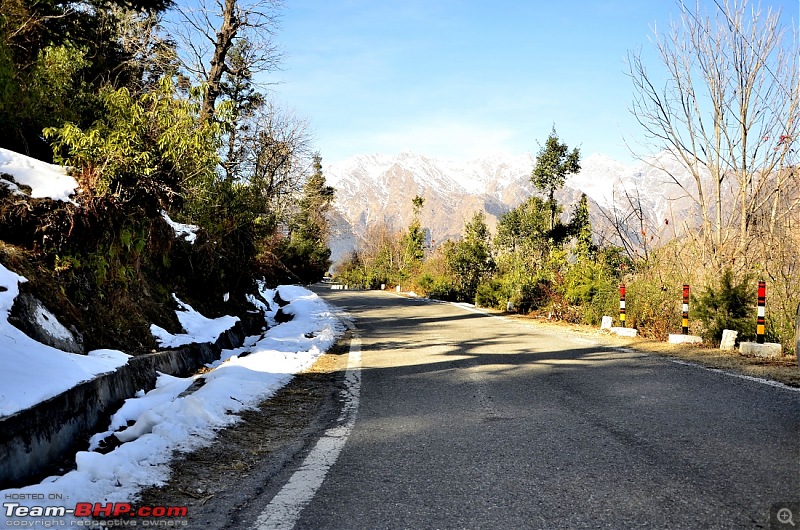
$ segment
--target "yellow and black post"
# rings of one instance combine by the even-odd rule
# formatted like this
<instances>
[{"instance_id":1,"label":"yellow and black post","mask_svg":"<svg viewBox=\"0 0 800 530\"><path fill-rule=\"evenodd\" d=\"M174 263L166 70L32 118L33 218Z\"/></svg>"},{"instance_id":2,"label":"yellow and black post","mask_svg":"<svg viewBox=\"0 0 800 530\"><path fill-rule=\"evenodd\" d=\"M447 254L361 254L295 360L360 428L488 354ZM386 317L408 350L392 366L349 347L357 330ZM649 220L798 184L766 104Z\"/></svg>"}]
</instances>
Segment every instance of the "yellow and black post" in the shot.
<instances>
[{"instance_id":1,"label":"yellow and black post","mask_svg":"<svg viewBox=\"0 0 800 530\"><path fill-rule=\"evenodd\" d=\"M759 281L758 286L758 304L756 340L758 344L764 344L765 322L765 281Z\"/></svg>"},{"instance_id":2,"label":"yellow and black post","mask_svg":"<svg viewBox=\"0 0 800 530\"><path fill-rule=\"evenodd\" d=\"M625 290L625 285L621 284L619 289L620 293L620 313L619 320L620 318L621 327L626 327L626 313Z\"/></svg>"}]
</instances>

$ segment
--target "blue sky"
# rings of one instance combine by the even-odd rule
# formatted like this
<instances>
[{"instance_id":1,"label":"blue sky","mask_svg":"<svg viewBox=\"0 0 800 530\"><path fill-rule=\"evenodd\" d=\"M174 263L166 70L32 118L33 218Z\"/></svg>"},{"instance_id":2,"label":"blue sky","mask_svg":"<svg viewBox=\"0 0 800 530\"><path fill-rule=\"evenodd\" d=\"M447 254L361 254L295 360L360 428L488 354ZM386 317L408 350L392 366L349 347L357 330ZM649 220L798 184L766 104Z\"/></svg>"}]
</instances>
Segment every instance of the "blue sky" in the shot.
<instances>
[{"instance_id":1,"label":"blue sky","mask_svg":"<svg viewBox=\"0 0 800 530\"><path fill-rule=\"evenodd\" d=\"M642 133L629 111L633 88L626 74L626 57L629 50L642 50L646 58L654 57L649 40L654 23L663 28L679 11L673 0L613 1L399 0L287 0L277 38L286 55L281 71L270 75L276 100L309 121L316 146L325 162L334 162L358 154L392 154L407 150L444 158L467 159L490 153L536 153L554 124L562 141L581 148L582 154L603 153L623 161L632 160L623 138L636 141ZM762 7L781 7L787 24L798 19L798 0L763 0Z\"/></svg>"}]
</instances>

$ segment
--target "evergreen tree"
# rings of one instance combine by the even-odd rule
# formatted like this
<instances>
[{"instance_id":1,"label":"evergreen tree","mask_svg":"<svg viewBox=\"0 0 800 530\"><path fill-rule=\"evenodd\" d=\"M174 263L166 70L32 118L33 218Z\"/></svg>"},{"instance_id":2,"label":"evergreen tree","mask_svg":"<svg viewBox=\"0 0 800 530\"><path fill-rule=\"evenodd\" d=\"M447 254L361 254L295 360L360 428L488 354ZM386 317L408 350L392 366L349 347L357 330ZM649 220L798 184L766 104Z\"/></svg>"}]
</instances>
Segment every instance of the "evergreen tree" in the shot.
<instances>
[{"instance_id":1,"label":"evergreen tree","mask_svg":"<svg viewBox=\"0 0 800 530\"><path fill-rule=\"evenodd\" d=\"M453 278L453 285L456 296L460 301L474 302L478 287L483 280L489 277L495 269L495 263L492 255L490 233L485 221L485 214L481 211L475 213L472 218L465 224L464 229L463 240L456 242L447 242L445 249L446 259Z\"/></svg>"},{"instance_id":2,"label":"evergreen tree","mask_svg":"<svg viewBox=\"0 0 800 530\"><path fill-rule=\"evenodd\" d=\"M226 60L228 64L220 85L221 96L225 98L230 104L226 118L226 134L224 139L226 146L222 164L227 179L233 179L241 177L245 158L247 154L242 136L248 135L253 125L252 119L257 109L264 105L264 96L257 91L253 83L253 76L250 66L253 46L248 39L244 38L235 42L228 54Z\"/></svg>"},{"instance_id":3,"label":"evergreen tree","mask_svg":"<svg viewBox=\"0 0 800 530\"><path fill-rule=\"evenodd\" d=\"M565 143L560 142L554 127L545 143L538 153L535 167L531 175L531 181L537 189L546 194L550 207L550 229L554 230L557 211L557 203L554 197L556 191L564 185L567 176L580 171L580 154L578 148L574 148L571 153Z\"/></svg>"},{"instance_id":4,"label":"evergreen tree","mask_svg":"<svg viewBox=\"0 0 800 530\"><path fill-rule=\"evenodd\" d=\"M596 248L593 242L591 221L590 220L587 195L582 194L579 202L575 207L573 211L569 226L569 232L577 241L579 255L587 256L591 256L595 253Z\"/></svg>"},{"instance_id":5,"label":"evergreen tree","mask_svg":"<svg viewBox=\"0 0 800 530\"><path fill-rule=\"evenodd\" d=\"M402 273L407 273L417 268L424 258L425 235L421 225L420 217L422 208L424 204L424 199L418 195L412 200L413 208L413 219L403 237L402 244L403 251L402 264Z\"/></svg>"},{"instance_id":6,"label":"evergreen tree","mask_svg":"<svg viewBox=\"0 0 800 530\"><path fill-rule=\"evenodd\" d=\"M296 278L306 283L320 280L331 265L330 258L331 252L328 245L329 225L327 214L333 201L335 192L334 188L327 185L322 170L321 155L315 154L313 158L313 173L305 183L302 197L299 202L299 210L290 227L290 233L283 260L285 265L292 271Z\"/></svg>"}]
</instances>

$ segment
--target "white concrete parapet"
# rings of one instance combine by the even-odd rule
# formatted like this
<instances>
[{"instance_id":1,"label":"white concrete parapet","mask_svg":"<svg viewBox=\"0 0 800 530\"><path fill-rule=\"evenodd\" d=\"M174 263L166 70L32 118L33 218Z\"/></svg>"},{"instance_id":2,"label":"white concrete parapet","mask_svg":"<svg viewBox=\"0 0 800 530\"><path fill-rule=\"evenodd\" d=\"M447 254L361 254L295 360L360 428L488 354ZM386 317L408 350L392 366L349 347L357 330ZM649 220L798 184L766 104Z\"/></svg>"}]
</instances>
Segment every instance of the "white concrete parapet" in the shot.
<instances>
[{"instance_id":1,"label":"white concrete parapet","mask_svg":"<svg viewBox=\"0 0 800 530\"><path fill-rule=\"evenodd\" d=\"M694 344L702 342L702 338L698 336L691 335L675 334L670 334L668 340L669 344Z\"/></svg>"},{"instance_id":2,"label":"white concrete parapet","mask_svg":"<svg viewBox=\"0 0 800 530\"><path fill-rule=\"evenodd\" d=\"M612 327L608 330L613 334L623 337L637 337L638 330L634 328L620 327Z\"/></svg>"},{"instance_id":3,"label":"white concrete parapet","mask_svg":"<svg viewBox=\"0 0 800 530\"><path fill-rule=\"evenodd\" d=\"M782 353L782 346L778 343L764 343L742 342L740 345L740 353L743 355L753 355L759 357L779 357Z\"/></svg>"}]
</instances>

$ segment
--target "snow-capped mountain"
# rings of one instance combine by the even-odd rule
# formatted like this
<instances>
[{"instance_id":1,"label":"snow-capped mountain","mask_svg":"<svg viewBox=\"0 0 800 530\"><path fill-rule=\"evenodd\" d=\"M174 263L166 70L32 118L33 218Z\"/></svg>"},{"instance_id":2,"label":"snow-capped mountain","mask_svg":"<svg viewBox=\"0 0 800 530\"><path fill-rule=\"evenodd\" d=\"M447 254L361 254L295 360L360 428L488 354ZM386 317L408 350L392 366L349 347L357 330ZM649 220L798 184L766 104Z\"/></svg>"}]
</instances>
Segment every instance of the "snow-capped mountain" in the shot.
<instances>
[{"instance_id":1,"label":"snow-capped mountain","mask_svg":"<svg viewBox=\"0 0 800 530\"><path fill-rule=\"evenodd\" d=\"M537 192L529 180L536 160L529 154L511 157L493 157L463 162L438 159L408 152L395 155L360 155L327 166L324 171L329 184L336 188L332 244L334 263L351 251L370 225L383 224L394 230L403 230L409 223L413 214L412 199L418 195L425 199L421 217L422 224L429 229L434 244L459 236L465 222L478 210L486 211L488 225L493 229L500 216ZM608 224L614 208L626 210L629 205L626 195L635 197L652 222L669 217L669 200L677 196L678 187L662 172L646 164L626 164L600 154L593 154L582 159L580 173L570 176L556 198L568 214L583 192L589 197L593 224L597 226Z\"/></svg>"}]
</instances>

